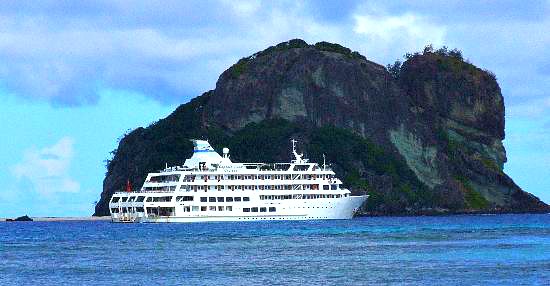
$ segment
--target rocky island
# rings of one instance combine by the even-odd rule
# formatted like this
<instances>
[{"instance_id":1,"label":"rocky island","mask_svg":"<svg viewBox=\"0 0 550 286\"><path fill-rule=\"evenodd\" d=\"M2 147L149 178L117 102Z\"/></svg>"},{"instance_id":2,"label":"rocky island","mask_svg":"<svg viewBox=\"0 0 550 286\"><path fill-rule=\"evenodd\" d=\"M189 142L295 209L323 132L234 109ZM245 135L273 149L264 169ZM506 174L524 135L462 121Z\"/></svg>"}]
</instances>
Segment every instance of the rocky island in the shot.
<instances>
[{"instance_id":1,"label":"rocky island","mask_svg":"<svg viewBox=\"0 0 550 286\"><path fill-rule=\"evenodd\" d=\"M506 155L502 142L504 138L504 101L495 75L464 60L459 51L426 47L422 53L408 54L404 62L385 67L368 60L365 56L337 44L322 42L312 45L297 39L282 43L242 59L221 74L215 88L178 107L172 114L145 128L137 128L124 136L108 162L101 197L95 208L95 216L109 215L108 201L113 193L123 189L128 179L136 186L140 186L148 173L168 165L181 165L192 153L190 138L207 138L215 148L230 147L234 159L243 162L272 162L289 160L290 138L298 139L302 143L300 147L312 161L322 162L323 153L337 174L353 192L371 194L363 213L373 215L430 214L476 212L550 212L550 207L534 196L524 191L503 171Z\"/></svg>"}]
</instances>

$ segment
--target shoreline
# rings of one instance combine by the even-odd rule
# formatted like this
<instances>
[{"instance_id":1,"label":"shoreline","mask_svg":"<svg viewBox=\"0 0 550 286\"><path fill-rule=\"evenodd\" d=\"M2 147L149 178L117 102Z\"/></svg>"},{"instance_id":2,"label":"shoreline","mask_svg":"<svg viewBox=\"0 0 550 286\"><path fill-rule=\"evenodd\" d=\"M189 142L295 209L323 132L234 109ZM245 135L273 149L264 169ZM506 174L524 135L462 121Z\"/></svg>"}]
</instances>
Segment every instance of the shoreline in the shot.
<instances>
[{"instance_id":1,"label":"shoreline","mask_svg":"<svg viewBox=\"0 0 550 286\"><path fill-rule=\"evenodd\" d=\"M112 217L108 216L91 216L87 217L29 217L32 218L34 222L54 222L75 221L110 221ZM0 218L0 222L6 222L6 219L11 219L9 218Z\"/></svg>"}]
</instances>

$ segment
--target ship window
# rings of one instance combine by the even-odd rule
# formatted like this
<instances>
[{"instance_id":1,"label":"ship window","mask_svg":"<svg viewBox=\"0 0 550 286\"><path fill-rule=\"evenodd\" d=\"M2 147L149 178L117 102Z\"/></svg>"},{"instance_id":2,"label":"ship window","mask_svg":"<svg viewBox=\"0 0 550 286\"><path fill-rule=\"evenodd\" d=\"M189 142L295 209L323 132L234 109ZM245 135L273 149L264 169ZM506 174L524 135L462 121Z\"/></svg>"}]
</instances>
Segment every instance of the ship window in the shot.
<instances>
[{"instance_id":1,"label":"ship window","mask_svg":"<svg viewBox=\"0 0 550 286\"><path fill-rule=\"evenodd\" d=\"M236 202L240 202L241 201L241 197L234 197L234 201Z\"/></svg>"},{"instance_id":2,"label":"ship window","mask_svg":"<svg viewBox=\"0 0 550 286\"><path fill-rule=\"evenodd\" d=\"M136 212L144 212L144 208L142 207L137 207L136 210Z\"/></svg>"},{"instance_id":3,"label":"ship window","mask_svg":"<svg viewBox=\"0 0 550 286\"><path fill-rule=\"evenodd\" d=\"M112 199L112 203L115 203L119 201L120 197L113 197Z\"/></svg>"},{"instance_id":4,"label":"ship window","mask_svg":"<svg viewBox=\"0 0 550 286\"><path fill-rule=\"evenodd\" d=\"M200 200L202 202L207 202L207 197L201 197Z\"/></svg>"},{"instance_id":5,"label":"ship window","mask_svg":"<svg viewBox=\"0 0 550 286\"><path fill-rule=\"evenodd\" d=\"M210 206L209 209L209 211L216 211L216 206Z\"/></svg>"},{"instance_id":6,"label":"ship window","mask_svg":"<svg viewBox=\"0 0 550 286\"><path fill-rule=\"evenodd\" d=\"M216 198L214 197L209 197L209 202L216 202Z\"/></svg>"},{"instance_id":7,"label":"ship window","mask_svg":"<svg viewBox=\"0 0 550 286\"><path fill-rule=\"evenodd\" d=\"M183 211L186 212L190 212L190 206L184 206Z\"/></svg>"},{"instance_id":8,"label":"ship window","mask_svg":"<svg viewBox=\"0 0 550 286\"><path fill-rule=\"evenodd\" d=\"M122 207L122 212L125 213L129 212L128 211L126 207L124 207L123 209Z\"/></svg>"},{"instance_id":9,"label":"ship window","mask_svg":"<svg viewBox=\"0 0 550 286\"><path fill-rule=\"evenodd\" d=\"M249 197L243 197L243 201L250 201Z\"/></svg>"},{"instance_id":10,"label":"ship window","mask_svg":"<svg viewBox=\"0 0 550 286\"><path fill-rule=\"evenodd\" d=\"M261 207L260 210L260 212L266 212L266 207Z\"/></svg>"},{"instance_id":11,"label":"ship window","mask_svg":"<svg viewBox=\"0 0 550 286\"><path fill-rule=\"evenodd\" d=\"M133 196L129 198L128 202L133 202L134 201L136 197L134 196Z\"/></svg>"},{"instance_id":12,"label":"ship window","mask_svg":"<svg viewBox=\"0 0 550 286\"><path fill-rule=\"evenodd\" d=\"M205 206L201 206L201 211L207 211L207 207Z\"/></svg>"},{"instance_id":13,"label":"ship window","mask_svg":"<svg viewBox=\"0 0 550 286\"><path fill-rule=\"evenodd\" d=\"M122 197L122 202L126 202L128 199L128 197Z\"/></svg>"},{"instance_id":14,"label":"ship window","mask_svg":"<svg viewBox=\"0 0 550 286\"><path fill-rule=\"evenodd\" d=\"M243 208L243 212L250 212L250 208Z\"/></svg>"},{"instance_id":15,"label":"ship window","mask_svg":"<svg viewBox=\"0 0 550 286\"><path fill-rule=\"evenodd\" d=\"M193 212L198 211L199 211L199 206L192 206L192 210Z\"/></svg>"},{"instance_id":16,"label":"ship window","mask_svg":"<svg viewBox=\"0 0 550 286\"><path fill-rule=\"evenodd\" d=\"M227 197L226 200L228 202L233 202L233 197Z\"/></svg>"},{"instance_id":17,"label":"ship window","mask_svg":"<svg viewBox=\"0 0 550 286\"><path fill-rule=\"evenodd\" d=\"M232 211L232 206L226 206L226 211Z\"/></svg>"},{"instance_id":18,"label":"ship window","mask_svg":"<svg viewBox=\"0 0 550 286\"><path fill-rule=\"evenodd\" d=\"M118 211L118 208L111 208L111 213L118 213L119 209Z\"/></svg>"},{"instance_id":19,"label":"ship window","mask_svg":"<svg viewBox=\"0 0 550 286\"><path fill-rule=\"evenodd\" d=\"M218 206L218 211L223 211L224 209L224 207L222 206Z\"/></svg>"},{"instance_id":20,"label":"ship window","mask_svg":"<svg viewBox=\"0 0 550 286\"><path fill-rule=\"evenodd\" d=\"M224 197L218 197L217 200L219 202L224 202Z\"/></svg>"},{"instance_id":21,"label":"ship window","mask_svg":"<svg viewBox=\"0 0 550 286\"><path fill-rule=\"evenodd\" d=\"M152 202L152 197L147 197L146 202Z\"/></svg>"},{"instance_id":22,"label":"ship window","mask_svg":"<svg viewBox=\"0 0 550 286\"><path fill-rule=\"evenodd\" d=\"M143 202L145 198L145 196L138 196L136 202Z\"/></svg>"},{"instance_id":23,"label":"ship window","mask_svg":"<svg viewBox=\"0 0 550 286\"><path fill-rule=\"evenodd\" d=\"M276 208L274 207L269 207L269 212L275 212L276 210Z\"/></svg>"},{"instance_id":24,"label":"ship window","mask_svg":"<svg viewBox=\"0 0 550 286\"><path fill-rule=\"evenodd\" d=\"M258 212L258 207L252 207L251 210L253 212Z\"/></svg>"},{"instance_id":25,"label":"ship window","mask_svg":"<svg viewBox=\"0 0 550 286\"><path fill-rule=\"evenodd\" d=\"M337 185L331 185L331 190L336 190L337 189Z\"/></svg>"},{"instance_id":26,"label":"ship window","mask_svg":"<svg viewBox=\"0 0 550 286\"><path fill-rule=\"evenodd\" d=\"M308 165L295 165L294 168L295 171L307 171L308 167Z\"/></svg>"}]
</instances>

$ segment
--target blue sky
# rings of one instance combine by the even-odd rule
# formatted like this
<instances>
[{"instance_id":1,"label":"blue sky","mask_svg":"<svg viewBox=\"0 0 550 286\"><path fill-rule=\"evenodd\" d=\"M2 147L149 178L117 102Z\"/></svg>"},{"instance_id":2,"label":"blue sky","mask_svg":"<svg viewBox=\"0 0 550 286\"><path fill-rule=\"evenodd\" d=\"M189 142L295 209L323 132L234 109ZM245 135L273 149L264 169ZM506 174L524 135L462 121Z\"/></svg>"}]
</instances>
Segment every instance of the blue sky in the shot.
<instances>
[{"instance_id":1,"label":"blue sky","mask_svg":"<svg viewBox=\"0 0 550 286\"><path fill-rule=\"evenodd\" d=\"M460 49L471 62L496 74L506 101L506 146L508 157L504 170L524 189L550 203L550 48L550 1L244 1L47 1L3 1L0 7L0 153L0 217L28 214L32 216L83 216L93 213L93 204L99 197L105 172L104 161L116 147L120 136L131 129L147 125L167 115L178 105L214 87L218 75L239 59L274 44L294 38L301 38L310 43L324 40L339 43L361 53L373 61L384 64L391 63L406 53L420 50L428 43Z\"/></svg>"}]
</instances>

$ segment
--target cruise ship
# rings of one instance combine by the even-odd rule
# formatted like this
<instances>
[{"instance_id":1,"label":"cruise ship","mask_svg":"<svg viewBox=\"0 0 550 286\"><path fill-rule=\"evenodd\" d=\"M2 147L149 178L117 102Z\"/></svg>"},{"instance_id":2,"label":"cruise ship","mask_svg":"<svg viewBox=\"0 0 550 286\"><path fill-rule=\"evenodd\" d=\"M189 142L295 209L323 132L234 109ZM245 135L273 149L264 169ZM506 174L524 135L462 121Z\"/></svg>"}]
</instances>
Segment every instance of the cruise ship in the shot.
<instances>
[{"instance_id":1,"label":"cruise ship","mask_svg":"<svg viewBox=\"0 0 550 286\"><path fill-rule=\"evenodd\" d=\"M222 221L294 220L337 219L351 219L367 199L367 195L352 196L350 191L342 186L342 181L336 177L334 172L323 162L323 166L311 162L296 151L296 141L292 140L292 154L295 158L289 163L236 163L231 161L228 147L223 149L223 155L218 154L206 140L193 140L194 150L192 157L185 160L184 166L167 167L161 171L148 174L141 190L120 192L113 194L109 203L112 222L189 222Z\"/></svg>"}]
</instances>

